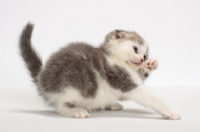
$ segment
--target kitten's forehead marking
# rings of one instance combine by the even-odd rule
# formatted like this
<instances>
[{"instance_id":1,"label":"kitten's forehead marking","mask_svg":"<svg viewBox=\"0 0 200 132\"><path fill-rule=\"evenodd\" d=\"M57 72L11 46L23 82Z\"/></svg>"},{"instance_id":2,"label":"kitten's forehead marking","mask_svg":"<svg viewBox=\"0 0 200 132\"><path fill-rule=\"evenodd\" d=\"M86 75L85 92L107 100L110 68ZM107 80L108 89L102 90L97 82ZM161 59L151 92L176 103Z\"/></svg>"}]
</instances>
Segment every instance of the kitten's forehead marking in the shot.
<instances>
[{"instance_id":1,"label":"kitten's forehead marking","mask_svg":"<svg viewBox=\"0 0 200 132\"><path fill-rule=\"evenodd\" d=\"M140 36L135 32L131 32L130 35L129 39L133 40L131 41L135 41L140 45L144 45L144 41L142 37Z\"/></svg>"}]
</instances>

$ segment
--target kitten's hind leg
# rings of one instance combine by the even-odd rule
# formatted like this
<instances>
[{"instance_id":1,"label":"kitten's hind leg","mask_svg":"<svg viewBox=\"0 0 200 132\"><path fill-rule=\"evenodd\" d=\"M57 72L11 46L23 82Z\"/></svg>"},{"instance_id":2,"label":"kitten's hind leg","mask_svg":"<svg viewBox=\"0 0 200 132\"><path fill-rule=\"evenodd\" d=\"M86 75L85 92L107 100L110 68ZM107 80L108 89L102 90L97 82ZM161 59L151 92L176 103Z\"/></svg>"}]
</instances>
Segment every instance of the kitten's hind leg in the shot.
<instances>
[{"instance_id":1,"label":"kitten's hind leg","mask_svg":"<svg viewBox=\"0 0 200 132\"><path fill-rule=\"evenodd\" d=\"M109 105L105 107L105 110L111 110L116 111L124 109L123 108L123 106L122 105L118 103L114 103L114 104Z\"/></svg>"},{"instance_id":2,"label":"kitten's hind leg","mask_svg":"<svg viewBox=\"0 0 200 132\"><path fill-rule=\"evenodd\" d=\"M71 103L65 103L63 104L59 104L56 108L57 112L62 115L70 117L71 116L77 118L88 118L90 115L87 111L86 109L76 107L76 106Z\"/></svg>"}]
</instances>

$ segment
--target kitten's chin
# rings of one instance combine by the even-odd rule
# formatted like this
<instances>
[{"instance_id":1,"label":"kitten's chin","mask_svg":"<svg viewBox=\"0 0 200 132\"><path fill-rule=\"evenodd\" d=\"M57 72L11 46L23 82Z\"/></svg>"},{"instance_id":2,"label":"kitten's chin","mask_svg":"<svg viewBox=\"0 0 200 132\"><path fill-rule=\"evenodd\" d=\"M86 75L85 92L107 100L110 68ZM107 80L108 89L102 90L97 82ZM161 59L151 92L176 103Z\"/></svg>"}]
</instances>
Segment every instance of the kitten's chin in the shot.
<instances>
[{"instance_id":1,"label":"kitten's chin","mask_svg":"<svg viewBox=\"0 0 200 132\"><path fill-rule=\"evenodd\" d=\"M142 67L142 63L134 63L134 62L130 60L131 61L126 61L126 62L132 69L137 70Z\"/></svg>"},{"instance_id":2,"label":"kitten's chin","mask_svg":"<svg viewBox=\"0 0 200 132\"><path fill-rule=\"evenodd\" d=\"M142 62L138 63L139 62L135 62L131 60L130 61L131 64L137 66L135 67L139 67L142 66Z\"/></svg>"}]
</instances>

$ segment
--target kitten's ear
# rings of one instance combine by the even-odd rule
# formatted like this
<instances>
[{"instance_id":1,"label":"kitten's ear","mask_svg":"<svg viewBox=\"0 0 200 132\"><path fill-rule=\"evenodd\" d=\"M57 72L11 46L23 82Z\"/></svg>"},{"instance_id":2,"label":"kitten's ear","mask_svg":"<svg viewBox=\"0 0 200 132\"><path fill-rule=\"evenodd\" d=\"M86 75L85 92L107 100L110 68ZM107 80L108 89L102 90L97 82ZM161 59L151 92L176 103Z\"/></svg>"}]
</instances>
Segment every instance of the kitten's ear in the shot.
<instances>
[{"instance_id":1,"label":"kitten's ear","mask_svg":"<svg viewBox=\"0 0 200 132\"><path fill-rule=\"evenodd\" d=\"M116 30L113 32L112 39L121 39L126 37L127 33L121 30Z\"/></svg>"},{"instance_id":2,"label":"kitten's ear","mask_svg":"<svg viewBox=\"0 0 200 132\"><path fill-rule=\"evenodd\" d=\"M122 39L127 37L127 33L125 31L121 30L115 30L107 34L105 38L105 42L110 42L114 40L117 40Z\"/></svg>"}]
</instances>

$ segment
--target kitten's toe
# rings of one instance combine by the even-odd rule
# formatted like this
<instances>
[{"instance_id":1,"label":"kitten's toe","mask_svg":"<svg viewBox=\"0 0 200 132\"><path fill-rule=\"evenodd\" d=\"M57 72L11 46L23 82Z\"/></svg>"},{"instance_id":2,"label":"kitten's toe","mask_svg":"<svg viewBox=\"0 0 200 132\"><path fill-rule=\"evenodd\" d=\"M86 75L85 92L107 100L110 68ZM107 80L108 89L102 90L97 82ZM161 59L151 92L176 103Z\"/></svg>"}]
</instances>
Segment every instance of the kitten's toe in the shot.
<instances>
[{"instance_id":1,"label":"kitten's toe","mask_svg":"<svg viewBox=\"0 0 200 132\"><path fill-rule=\"evenodd\" d=\"M158 67L158 61L154 59L151 59L146 61L146 66L150 71L154 69L157 69Z\"/></svg>"},{"instance_id":2,"label":"kitten's toe","mask_svg":"<svg viewBox=\"0 0 200 132\"><path fill-rule=\"evenodd\" d=\"M83 110L79 111L75 113L74 112L74 117L77 118L89 118L90 116L90 115L86 110Z\"/></svg>"},{"instance_id":3,"label":"kitten's toe","mask_svg":"<svg viewBox=\"0 0 200 132\"><path fill-rule=\"evenodd\" d=\"M176 113L172 113L171 115L167 117L167 119L172 120L180 120L181 119L181 115Z\"/></svg>"}]
</instances>

